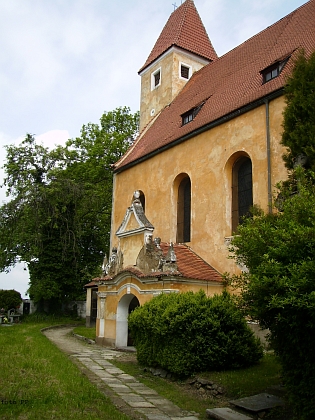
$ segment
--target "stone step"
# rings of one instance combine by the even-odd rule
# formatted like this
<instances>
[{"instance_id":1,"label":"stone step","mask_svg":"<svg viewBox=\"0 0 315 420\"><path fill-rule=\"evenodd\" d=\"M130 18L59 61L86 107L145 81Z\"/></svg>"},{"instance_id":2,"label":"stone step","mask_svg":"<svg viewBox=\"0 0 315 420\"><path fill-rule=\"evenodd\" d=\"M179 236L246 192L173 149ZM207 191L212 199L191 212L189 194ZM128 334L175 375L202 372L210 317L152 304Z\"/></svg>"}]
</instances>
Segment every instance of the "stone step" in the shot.
<instances>
[{"instance_id":1,"label":"stone step","mask_svg":"<svg viewBox=\"0 0 315 420\"><path fill-rule=\"evenodd\" d=\"M233 405L242 409L253 413L257 413L263 411L269 410L275 407L284 405L284 400L274 395L266 393L262 393L249 397L241 398L237 400L228 401Z\"/></svg>"},{"instance_id":2,"label":"stone step","mask_svg":"<svg viewBox=\"0 0 315 420\"><path fill-rule=\"evenodd\" d=\"M249 417L245 415L235 411L230 408L215 408L213 409L208 409L207 408L206 413L209 418L220 420L252 420L252 417Z\"/></svg>"}]
</instances>

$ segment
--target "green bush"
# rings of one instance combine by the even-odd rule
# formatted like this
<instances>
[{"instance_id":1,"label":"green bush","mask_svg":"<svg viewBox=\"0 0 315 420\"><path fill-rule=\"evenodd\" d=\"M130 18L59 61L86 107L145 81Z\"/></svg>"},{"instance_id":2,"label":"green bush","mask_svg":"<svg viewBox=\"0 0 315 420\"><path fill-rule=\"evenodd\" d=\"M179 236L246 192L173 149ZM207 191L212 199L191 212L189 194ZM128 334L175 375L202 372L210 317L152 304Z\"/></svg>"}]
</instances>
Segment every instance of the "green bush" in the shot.
<instances>
[{"instance_id":1,"label":"green bush","mask_svg":"<svg viewBox=\"0 0 315 420\"><path fill-rule=\"evenodd\" d=\"M137 357L140 364L150 366L159 366L179 376L187 376L193 373L208 370L219 370L244 367L254 364L261 358L263 353L261 345L247 325L243 316L234 303L233 299L227 292L208 298L202 290L195 294L191 292L179 294L162 294L148 302L131 313L129 317L129 326L137 351Z\"/></svg>"},{"instance_id":2,"label":"green bush","mask_svg":"<svg viewBox=\"0 0 315 420\"><path fill-rule=\"evenodd\" d=\"M20 293L14 290L2 290L1 288L0 293L0 309L3 309L4 311L5 312L11 309L15 309L19 308L20 304L21 304L22 300Z\"/></svg>"}]
</instances>

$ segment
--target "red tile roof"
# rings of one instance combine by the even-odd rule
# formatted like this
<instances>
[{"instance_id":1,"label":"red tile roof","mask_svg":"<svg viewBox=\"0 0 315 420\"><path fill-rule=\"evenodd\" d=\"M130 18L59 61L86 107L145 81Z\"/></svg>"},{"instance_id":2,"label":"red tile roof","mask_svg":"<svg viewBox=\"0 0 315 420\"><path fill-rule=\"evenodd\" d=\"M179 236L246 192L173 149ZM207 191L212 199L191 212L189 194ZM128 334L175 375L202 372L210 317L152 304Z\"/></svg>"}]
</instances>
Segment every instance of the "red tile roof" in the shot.
<instances>
[{"instance_id":1,"label":"red tile roof","mask_svg":"<svg viewBox=\"0 0 315 420\"><path fill-rule=\"evenodd\" d=\"M97 279L94 279L90 282L89 283L84 285L84 287L89 288L98 286L99 281L102 279L98 278L95 278Z\"/></svg>"},{"instance_id":2,"label":"red tile roof","mask_svg":"<svg viewBox=\"0 0 315 420\"><path fill-rule=\"evenodd\" d=\"M288 74L292 69L294 57L298 49L303 48L308 55L315 50L315 0L311 0L290 14L229 52L220 58L210 63L194 74L174 101L162 111L149 129L141 134L125 155L113 166L116 171L123 170L130 165L136 164L140 160L144 159L193 135L200 130L207 129L209 125L219 123L241 109L272 93L281 92ZM279 76L262 85L262 76L260 72L276 61L288 56L292 56ZM183 126L181 115L203 102L206 102L194 120Z\"/></svg>"},{"instance_id":3,"label":"red tile roof","mask_svg":"<svg viewBox=\"0 0 315 420\"><path fill-rule=\"evenodd\" d=\"M217 55L213 47L194 4L193 0L187 0L171 14L148 58L143 66L139 71L139 73L147 67L166 51L173 46L176 46L212 61L216 59Z\"/></svg>"},{"instance_id":4,"label":"red tile roof","mask_svg":"<svg viewBox=\"0 0 315 420\"><path fill-rule=\"evenodd\" d=\"M177 259L176 263L177 263L178 270L184 277L192 279L196 279L209 281L222 282L222 276L209 264L194 252L187 245L183 244L174 244L173 246ZM163 251L163 253L166 257L169 247L169 244L165 243L161 243L160 245Z\"/></svg>"},{"instance_id":5,"label":"red tile roof","mask_svg":"<svg viewBox=\"0 0 315 420\"><path fill-rule=\"evenodd\" d=\"M184 244L175 244L173 245L177 260L176 262L177 266L177 271L168 271L164 272L160 271L152 272L148 274L141 271L135 266L130 266L126 267L119 273L128 272L135 275L140 279L145 278L151 278L155 277L160 278L169 276L213 282L222 283L223 279L219 272L215 270L212 266L205 261ZM100 281L108 281L114 279L117 275L113 277L108 276L104 278L99 278L95 279L84 287L89 287L93 286ZM164 256L166 256L169 249L169 243L160 243Z\"/></svg>"}]
</instances>

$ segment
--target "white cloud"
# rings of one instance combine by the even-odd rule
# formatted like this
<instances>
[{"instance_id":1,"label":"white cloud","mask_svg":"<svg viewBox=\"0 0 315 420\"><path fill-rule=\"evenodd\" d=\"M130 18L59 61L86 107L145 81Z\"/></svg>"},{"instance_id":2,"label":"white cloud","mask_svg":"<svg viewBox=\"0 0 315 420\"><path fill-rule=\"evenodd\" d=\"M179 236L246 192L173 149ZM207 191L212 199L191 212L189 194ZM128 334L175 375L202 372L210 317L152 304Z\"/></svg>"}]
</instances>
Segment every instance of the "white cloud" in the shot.
<instances>
[{"instance_id":1,"label":"white cloud","mask_svg":"<svg viewBox=\"0 0 315 420\"><path fill-rule=\"evenodd\" d=\"M69 134L67 130L52 130L50 131L36 136L36 142L41 143L46 147L48 147L51 149L58 145L64 145L65 143L69 138Z\"/></svg>"}]
</instances>

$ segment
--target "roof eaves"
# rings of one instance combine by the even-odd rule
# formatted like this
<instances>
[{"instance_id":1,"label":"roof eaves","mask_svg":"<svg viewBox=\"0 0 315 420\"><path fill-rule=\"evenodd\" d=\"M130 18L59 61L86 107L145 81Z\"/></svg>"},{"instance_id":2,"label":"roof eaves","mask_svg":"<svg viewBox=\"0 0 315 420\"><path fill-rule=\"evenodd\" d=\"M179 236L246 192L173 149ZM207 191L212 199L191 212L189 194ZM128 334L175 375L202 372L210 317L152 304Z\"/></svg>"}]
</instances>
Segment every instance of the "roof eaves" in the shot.
<instances>
[{"instance_id":1,"label":"roof eaves","mask_svg":"<svg viewBox=\"0 0 315 420\"><path fill-rule=\"evenodd\" d=\"M190 54L192 54L209 63L215 61L202 55L196 52L183 47L175 43L173 43L164 51L159 55L152 61L147 63L142 67L140 69L137 74L141 76L141 75L145 70L151 66L174 47Z\"/></svg>"},{"instance_id":2,"label":"roof eaves","mask_svg":"<svg viewBox=\"0 0 315 420\"><path fill-rule=\"evenodd\" d=\"M114 169L114 173L119 173L132 167L156 155L198 135L208 130L226 122L255 108L261 105L267 101L265 100L271 100L283 95L284 88L282 86L281 88L266 95L244 106L229 113L194 130L161 147L154 150L146 155L140 157L134 160L123 166L120 166Z\"/></svg>"}]
</instances>

